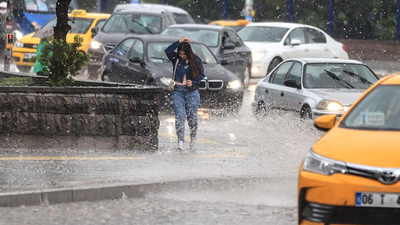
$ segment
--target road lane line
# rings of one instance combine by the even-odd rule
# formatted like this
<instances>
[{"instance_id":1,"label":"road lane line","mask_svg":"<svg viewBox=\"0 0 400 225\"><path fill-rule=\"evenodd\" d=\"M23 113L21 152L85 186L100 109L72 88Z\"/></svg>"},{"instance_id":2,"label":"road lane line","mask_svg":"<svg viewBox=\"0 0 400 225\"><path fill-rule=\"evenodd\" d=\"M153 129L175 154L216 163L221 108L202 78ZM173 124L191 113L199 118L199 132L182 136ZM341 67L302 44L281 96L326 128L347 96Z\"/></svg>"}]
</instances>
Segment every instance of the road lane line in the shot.
<instances>
[{"instance_id":1,"label":"road lane line","mask_svg":"<svg viewBox=\"0 0 400 225\"><path fill-rule=\"evenodd\" d=\"M143 159L146 157L138 157L118 156L103 156L83 157L76 157L70 156L72 157L64 156L59 156L61 157L55 156L20 156L16 157L0 157L0 161L11 161L20 160L33 161L54 160L95 160L132 160Z\"/></svg>"}]
</instances>

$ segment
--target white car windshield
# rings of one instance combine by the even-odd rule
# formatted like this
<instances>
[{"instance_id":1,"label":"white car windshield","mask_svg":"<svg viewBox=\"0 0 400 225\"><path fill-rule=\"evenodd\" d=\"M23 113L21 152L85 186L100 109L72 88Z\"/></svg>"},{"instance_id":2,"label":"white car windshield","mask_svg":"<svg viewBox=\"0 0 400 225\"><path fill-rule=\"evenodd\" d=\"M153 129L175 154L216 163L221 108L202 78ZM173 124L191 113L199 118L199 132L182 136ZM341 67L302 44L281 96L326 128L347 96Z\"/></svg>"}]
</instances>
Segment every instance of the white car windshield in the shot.
<instances>
[{"instance_id":1,"label":"white car windshield","mask_svg":"<svg viewBox=\"0 0 400 225\"><path fill-rule=\"evenodd\" d=\"M361 100L355 107L346 117L340 125L342 127L361 129L378 130L400 130L400 85L381 85L377 87Z\"/></svg>"},{"instance_id":2,"label":"white car windshield","mask_svg":"<svg viewBox=\"0 0 400 225\"><path fill-rule=\"evenodd\" d=\"M305 66L303 84L304 88L327 88L338 89L342 88L353 89L366 89L378 80L377 76L367 67L363 65L355 64L333 63L317 63L313 64L308 64Z\"/></svg>"},{"instance_id":3,"label":"white car windshield","mask_svg":"<svg viewBox=\"0 0 400 225\"><path fill-rule=\"evenodd\" d=\"M93 22L94 19L70 17L68 23L71 27L71 28L68 33L84 34L88 32L88 30ZM48 23L43 26L45 27L52 27L56 26L57 20L56 18L51 19Z\"/></svg>"},{"instance_id":4,"label":"white car windshield","mask_svg":"<svg viewBox=\"0 0 400 225\"><path fill-rule=\"evenodd\" d=\"M169 43L149 43L148 46L148 57L150 61L157 63L170 62L165 53L165 49L171 44ZM191 46L194 53L201 59L204 64L216 64L217 62L214 56L207 47L204 46L204 45L192 43Z\"/></svg>"},{"instance_id":5,"label":"white car windshield","mask_svg":"<svg viewBox=\"0 0 400 225\"><path fill-rule=\"evenodd\" d=\"M289 29L287 28L276 27L256 26L247 26L237 31L238 35L242 38L243 41L248 42L280 42L285 34L287 33Z\"/></svg>"},{"instance_id":6,"label":"white car windshield","mask_svg":"<svg viewBox=\"0 0 400 225\"><path fill-rule=\"evenodd\" d=\"M219 32L214 30L209 30L205 29L201 30L199 29L185 28L167 28L163 33L162 31L162 35L178 37L179 38L185 37L189 37L191 39L201 42L209 47L217 47L219 42Z\"/></svg>"}]
</instances>

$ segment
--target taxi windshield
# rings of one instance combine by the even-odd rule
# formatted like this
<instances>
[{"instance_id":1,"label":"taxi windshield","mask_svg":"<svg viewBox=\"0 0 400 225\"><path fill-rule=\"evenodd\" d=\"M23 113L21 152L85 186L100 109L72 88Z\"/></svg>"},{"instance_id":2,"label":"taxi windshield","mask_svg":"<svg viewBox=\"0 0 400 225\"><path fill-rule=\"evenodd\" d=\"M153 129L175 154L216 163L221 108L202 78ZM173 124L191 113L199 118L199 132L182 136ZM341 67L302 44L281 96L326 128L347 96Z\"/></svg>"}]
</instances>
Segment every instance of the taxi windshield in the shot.
<instances>
[{"instance_id":1,"label":"taxi windshield","mask_svg":"<svg viewBox=\"0 0 400 225\"><path fill-rule=\"evenodd\" d=\"M70 17L68 22L71 27L71 28L68 33L84 34L88 31L94 19L82 18L80 18ZM54 19L50 20L44 27L56 26L57 21L55 17Z\"/></svg>"},{"instance_id":2,"label":"taxi windshield","mask_svg":"<svg viewBox=\"0 0 400 225\"><path fill-rule=\"evenodd\" d=\"M341 122L340 127L352 128L355 129L378 130L400 130L400 85L381 85L378 86L362 99L349 113L343 121Z\"/></svg>"}]
</instances>

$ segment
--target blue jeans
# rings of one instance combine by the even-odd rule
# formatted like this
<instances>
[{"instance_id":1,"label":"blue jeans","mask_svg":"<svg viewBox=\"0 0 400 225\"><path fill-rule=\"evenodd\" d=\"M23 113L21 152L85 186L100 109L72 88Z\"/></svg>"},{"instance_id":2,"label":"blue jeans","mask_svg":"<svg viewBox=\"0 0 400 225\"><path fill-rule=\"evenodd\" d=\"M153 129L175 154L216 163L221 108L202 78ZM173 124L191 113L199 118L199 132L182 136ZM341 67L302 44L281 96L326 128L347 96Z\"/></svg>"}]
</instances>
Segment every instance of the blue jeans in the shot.
<instances>
[{"instance_id":1,"label":"blue jeans","mask_svg":"<svg viewBox=\"0 0 400 225\"><path fill-rule=\"evenodd\" d=\"M200 95L197 89L193 92L189 92L187 87L182 85L176 85L172 94L171 98L172 98L175 115L175 123L176 133L179 141L183 141L184 143L185 122L187 116L188 123L190 130L190 135L191 139L195 139L196 137L198 125L198 119L197 114L200 102Z\"/></svg>"}]
</instances>

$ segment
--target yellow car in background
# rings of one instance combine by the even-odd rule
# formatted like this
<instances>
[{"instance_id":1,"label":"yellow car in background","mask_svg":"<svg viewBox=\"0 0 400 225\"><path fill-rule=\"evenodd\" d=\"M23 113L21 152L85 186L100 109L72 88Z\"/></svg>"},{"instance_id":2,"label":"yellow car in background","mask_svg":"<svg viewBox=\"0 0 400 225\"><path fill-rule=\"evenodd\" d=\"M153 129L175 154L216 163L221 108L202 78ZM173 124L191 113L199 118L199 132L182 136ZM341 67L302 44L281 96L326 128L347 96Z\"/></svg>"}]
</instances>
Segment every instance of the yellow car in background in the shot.
<instances>
[{"instance_id":1,"label":"yellow car in background","mask_svg":"<svg viewBox=\"0 0 400 225\"><path fill-rule=\"evenodd\" d=\"M88 13L84 10L73 10L69 15L70 22L72 28L67 35L66 39L68 43L73 43L75 35L81 35L83 39L82 47L79 49L86 53L89 45L92 39L92 34L91 30L95 27L101 27L104 23L110 16L110 14L98 13ZM35 63L29 59L36 55L37 47L40 41L40 38L32 37L35 33L34 32L24 36L16 41L12 50L12 56L15 64L20 72L29 72ZM57 22L57 18L53 18L43 27L55 26Z\"/></svg>"},{"instance_id":2,"label":"yellow car in background","mask_svg":"<svg viewBox=\"0 0 400 225\"><path fill-rule=\"evenodd\" d=\"M300 167L298 183L298 224L305 225L347 224L374 224L378 225L400 224L400 135L400 74L382 78L367 90L338 121L336 115L324 115L315 119L316 127L329 131L315 143L310 151L306 156ZM355 79L359 79L356 74L353 74Z\"/></svg>"},{"instance_id":3,"label":"yellow car in background","mask_svg":"<svg viewBox=\"0 0 400 225\"><path fill-rule=\"evenodd\" d=\"M218 25L223 26L230 27L236 31L240 30L242 28L251 22L247 21L249 20L240 19L238 20L221 20L213 21L208 24L213 25Z\"/></svg>"}]
</instances>

